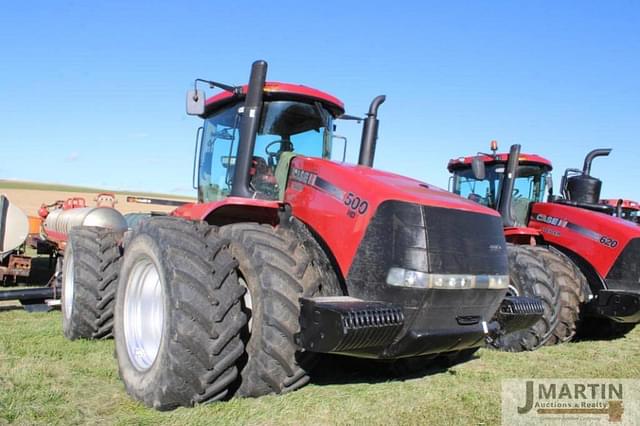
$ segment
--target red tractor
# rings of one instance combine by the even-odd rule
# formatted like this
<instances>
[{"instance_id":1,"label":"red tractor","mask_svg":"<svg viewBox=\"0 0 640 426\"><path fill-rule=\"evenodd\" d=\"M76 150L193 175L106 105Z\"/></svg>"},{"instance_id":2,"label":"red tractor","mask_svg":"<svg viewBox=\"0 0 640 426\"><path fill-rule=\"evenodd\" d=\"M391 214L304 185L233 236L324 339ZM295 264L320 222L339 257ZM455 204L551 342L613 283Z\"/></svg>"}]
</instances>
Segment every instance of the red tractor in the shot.
<instances>
[{"instance_id":1,"label":"red tractor","mask_svg":"<svg viewBox=\"0 0 640 426\"><path fill-rule=\"evenodd\" d=\"M640 203L635 201L620 199L605 199L600 202L615 208L615 216L619 217L637 224L640 224Z\"/></svg>"},{"instance_id":2,"label":"red tractor","mask_svg":"<svg viewBox=\"0 0 640 426\"><path fill-rule=\"evenodd\" d=\"M537 155L521 154L519 145L512 146L510 153L496 154L497 146L493 145L494 154L482 154L450 160L448 168L452 175L452 192L497 210L501 214L509 250L511 279L511 293L542 297L545 304L545 315L532 329L512 334L510 339L519 333L523 339L520 346L527 349L526 339L531 331L538 334L537 346L570 340L575 335L579 319L583 334L610 335L627 333L640 319L640 228L628 222L612 216L614 208L600 203L599 199L602 182L589 174L594 157L609 155L610 150L594 150L586 156L583 169L568 169L562 179L561 196L553 196L550 161ZM527 275L532 279L523 281Z\"/></svg>"},{"instance_id":3,"label":"red tractor","mask_svg":"<svg viewBox=\"0 0 640 426\"><path fill-rule=\"evenodd\" d=\"M188 93L187 111L205 120L198 132L194 176L199 202L178 207L170 216L151 216L123 235L88 237L81 227L70 231L63 276L63 306L66 335L72 338L92 338L95 330L112 321L120 375L130 395L160 410L236 396L255 396L292 391L308 383L314 354L327 353L384 360L423 359L439 354L462 359L484 344L486 339L538 320L543 308L536 299L505 298L508 285L508 261L500 217L496 212L415 180L372 169L378 128L377 111L385 97L375 98L365 119L358 166L331 161L334 121L345 113L342 102L324 92L300 85L266 82L267 63L259 60L253 64L248 86L235 87L209 81L203 82L224 91L208 100L200 89ZM122 252L116 285L111 278L114 251Z\"/></svg>"}]
</instances>

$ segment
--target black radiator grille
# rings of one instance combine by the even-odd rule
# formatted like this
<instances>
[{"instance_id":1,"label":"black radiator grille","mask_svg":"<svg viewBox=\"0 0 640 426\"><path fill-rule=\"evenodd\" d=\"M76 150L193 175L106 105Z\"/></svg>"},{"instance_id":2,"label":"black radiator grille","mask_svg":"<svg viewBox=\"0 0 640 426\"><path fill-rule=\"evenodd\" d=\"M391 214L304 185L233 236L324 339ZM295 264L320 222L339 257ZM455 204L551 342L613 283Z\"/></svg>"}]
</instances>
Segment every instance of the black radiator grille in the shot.
<instances>
[{"instance_id":1,"label":"black radiator grille","mask_svg":"<svg viewBox=\"0 0 640 426\"><path fill-rule=\"evenodd\" d=\"M502 222L499 217L457 210L421 206L426 227L427 249L429 260L429 272L446 274L501 275L508 275L508 266L506 254L506 244L504 239Z\"/></svg>"},{"instance_id":2,"label":"black radiator grille","mask_svg":"<svg viewBox=\"0 0 640 426\"><path fill-rule=\"evenodd\" d=\"M501 275L508 275L508 264L505 241L500 217L464 211L425 206L397 201L386 201L379 206L366 231L346 278L349 294L369 300L401 301L406 306L420 306L420 290L390 286L385 283L390 268L395 267L436 274Z\"/></svg>"},{"instance_id":3,"label":"black radiator grille","mask_svg":"<svg viewBox=\"0 0 640 426\"><path fill-rule=\"evenodd\" d=\"M613 289L640 291L640 238L636 238L631 240L624 249L607 275L606 279L607 287Z\"/></svg>"},{"instance_id":4,"label":"black radiator grille","mask_svg":"<svg viewBox=\"0 0 640 426\"><path fill-rule=\"evenodd\" d=\"M424 206L396 201L387 201L380 205L365 234L355 258L350 274L357 272L365 273L372 278L371 273L384 280L390 267L399 267L423 272L440 274L507 275L508 271L505 242L500 218L493 216L458 210Z\"/></svg>"}]
</instances>

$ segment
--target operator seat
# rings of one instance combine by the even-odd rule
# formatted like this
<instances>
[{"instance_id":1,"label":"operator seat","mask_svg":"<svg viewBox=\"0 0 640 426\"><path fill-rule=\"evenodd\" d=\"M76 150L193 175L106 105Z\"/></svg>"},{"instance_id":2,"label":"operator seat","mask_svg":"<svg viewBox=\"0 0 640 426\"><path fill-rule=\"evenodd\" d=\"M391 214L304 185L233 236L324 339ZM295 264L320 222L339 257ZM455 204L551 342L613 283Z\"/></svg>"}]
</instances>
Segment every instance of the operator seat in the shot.
<instances>
[{"instance_id":1,"label":"operator seat","mask_svg":"<svg viewBox=\"0 0 640 426\"><path fill-rule=\"evenodd\" d=\"M293 158L299 154L293 151L285 151L280 154L279 160L275 170L275 177L277 182L278 190L278 199L283 201L288 176L291 162Z\"/></svg>"},{"instance_id":2,"label":"operator seat","mask_svg":"<svg viewBox=\"0 0 640 426\"><path fill-rule=\"evenodd\" d=\"M258 198L274 199L277 194L277 182L272 169L264 158L257 156L253 156L252 161L252 166L250 170L250 180L251 184L255 190Z\"/></svg>"}]
</instances>

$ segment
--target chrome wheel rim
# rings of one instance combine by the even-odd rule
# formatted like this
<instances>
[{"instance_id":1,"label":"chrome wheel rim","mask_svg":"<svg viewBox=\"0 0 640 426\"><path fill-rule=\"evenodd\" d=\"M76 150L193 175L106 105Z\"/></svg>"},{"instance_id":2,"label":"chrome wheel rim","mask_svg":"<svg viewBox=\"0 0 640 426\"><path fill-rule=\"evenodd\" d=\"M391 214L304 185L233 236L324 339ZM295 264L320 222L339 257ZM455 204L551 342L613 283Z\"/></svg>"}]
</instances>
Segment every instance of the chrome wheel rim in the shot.
<instances>
[{"instance_id":1,"label":"chrome wheel rim","mask_svg":"<svg viewBox=\"0 0 640 426\"><path fill-rule=\"evenodd\" d=\"M135 368L140 371L148 370L156 360L160 347L164 325L164 314L163 291L158 270L150 258L142 258L134 264L126 284L123 315L124 336L129 358Z\"/></svg>"},{"instance_id":2,"label":"chrome wheel rim","mask_svg":"<svg viewBox=\"0 0 640 426\"><path fill-rule=\"evenodd\" d=\"M74 287L74 264L72 247L69 243L67 253L63 262L63 294L64 302L63 300L64 313L66 320L71 317L73 307Z\"/></svg>"}]
</instances>

